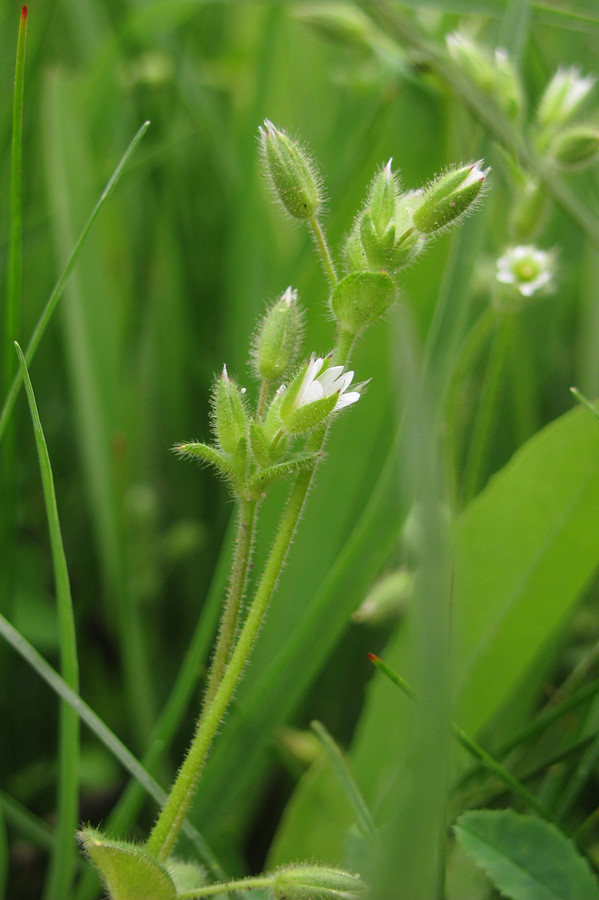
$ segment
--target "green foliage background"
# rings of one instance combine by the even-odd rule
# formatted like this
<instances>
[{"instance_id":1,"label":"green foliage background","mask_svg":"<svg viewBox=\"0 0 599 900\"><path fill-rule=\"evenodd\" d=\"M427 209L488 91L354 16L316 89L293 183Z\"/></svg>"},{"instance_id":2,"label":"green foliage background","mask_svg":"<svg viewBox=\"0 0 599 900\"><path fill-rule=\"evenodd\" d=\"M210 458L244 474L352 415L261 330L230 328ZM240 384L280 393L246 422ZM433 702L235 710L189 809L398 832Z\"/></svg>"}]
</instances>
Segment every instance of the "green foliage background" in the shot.
<instances>
[{"instance_id":1,"label":"green foliage background","mask_svg":"<svg viewBox=\"0 0 599 900\"><path fill-rule=\"evenodd\" d=\"M362 25L352 34L311 27L305 4L134 0L31 2L25 82L23 185L23 281L19 339L24 345L85 221L132 135L146 119L152 123L115 194L100 215L30 370L53 468L76 617L82 696L139 757L172 687L200 616L206 660L225 568L219 556L232 509L225 489L208 471L183 464L169 451L175 442L208 437L211 381L224 364L251 393L248 340L266 305L292 283L306 308L306 348L326 353L334 331L326 313L327 288L307 233L280 218L259 171L256 134L265 116L308 143L325 179L329 210L326 225L332 249L338 251L375 169L392 157L406 188L417 187L448 164L484 157L493 167L490 191L461 232L440 239L404 278L404 303L413 318L415 346L424 347L441 397L466 334L488 306L494 259L505 249L511 194L499 147L511 151L514 137L480 118L477 103L441 76L429 51L460 25L491 46L506 46L518 60L531 108L558 65L597 66L599 16L591 0L561 3L491 2L408 4L374 3L336 4ZM259 871L302 768L282 739L280 727L322 719L342 746L349 747L372 674L366 651L382 652L394 626L368 628L349 621L375 577L403 560L398 541L407 514L392 467L386 489L376 494L380 474L396 453L393 442L404 401L401 310L370 330L352 360L359 379L373 378L365 398L334 425L321 471L253 660L204 775L193 819L230 874ZM572 407L571 384L592 398L599 393L599 190L594 169L547 184L559 197L539 243L560 248L557 291L520 314L510 348L484 462L484 482L537 430ZM0 895L25 899L40 896L55 798L58 701L31 669L3 645L0 649L1 701L0 770L6 841L0 841ZM17 462L1 510L3 531L1 612L55 665L58 651L52 566L35 446L23 394L12 415ZM595 592L572 619L570 609L595 568L590 562L578 590L533 660L520 645L514 651L528 666L527 689L494 728L509 733L526 718L544 680L560 680L598 639ZM117 762L84 730L80 819L104 822L127 778ZM5 1L1 8L0 196L8 197L12 79L20 6ZM456 466L448 481L459 484L484 370L484 351L463 380L444 426L458 436ZM152 773L167 786L187 742L201 694L201 664L174 742ZM310 809L304 830L318 837L294 842L295 854L336 853L345 832L320 840L332 829ZM282 489L263 508L255 564L260 570L281 505ZM128 833L146 833L156 809L148 800ZM9 207L0 209L0 263L6 263ZM473 725L490 725L471 694L466 705ZM343 552L356 526L360 528L354 553ZM389 749L367 764L380 773ZM418 41L392 26L407 21ZM282 832L272 862L284 857ZM583 727L592 732L594 709Z\"/></svg>"}]
</instances>

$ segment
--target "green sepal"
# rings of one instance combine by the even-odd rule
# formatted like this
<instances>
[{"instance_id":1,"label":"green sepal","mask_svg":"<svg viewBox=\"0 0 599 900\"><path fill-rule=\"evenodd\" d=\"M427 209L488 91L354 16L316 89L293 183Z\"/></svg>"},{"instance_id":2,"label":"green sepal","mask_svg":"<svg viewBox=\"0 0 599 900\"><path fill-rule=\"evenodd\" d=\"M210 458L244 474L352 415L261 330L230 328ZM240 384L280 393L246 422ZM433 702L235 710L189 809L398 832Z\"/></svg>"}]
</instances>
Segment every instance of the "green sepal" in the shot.
<instances>
[{"instance_id":1,"label":"green sepal","mask_svg":"<svg viewBox=\"0 0 599 900\"><path fill-rule=\"evenodd\" d=\"M281 406L281 416L285 429L292 434L300 434L311 430L323 422L336 406L338 395L335 393L294 409L295 400L303 377L303 373L298 384L291 397L284 396Z\"/></svg>"},{"instance_id":2,"label":"green sepal","mask_svg":"<svg viewBox=\"0 0 599 900\"><path fill-rule=\"evenodd\" d=\"M581 169L592 165L597 159L599 155L599 129L586 125L579 125L564 130L555 137L550 147L550 154L558 166L565 169Z\"/></svg>"},{"instance_id":3,"label":"green sepal","mask_svg":"<svg viewBox=\"0 0 599 900\"><path fill-rule=\"evenodd\" d=\"M280 298L267 312L259 325L254 342L253 355L254 368L258 377L271 382L279 382L296 360L301 343L302 329L301 315L297 302L297 292L289 287Z\"/></svg>"},{"instance_id":4,"label":"green sepal","mask_svg":"<svg viewBox=\"0 0 599 900\"><path fill-rule=\"evenodd\" d=\"M380 237L387 231L389 224L393 219L395 212L396 201L399 191L398 181L391 169L391 159L388 164L378 172L373 179L369 191L367 204L369 213L375 229Z\"/></svg>"},{"instance_id":5,"label":"green sepal","mask_svg":"<svg viewBox=\"0 0 599 900\"><path fill-rule=\"evenodd\" d=\"M335 900L353 900L365 895L367 888L366 884L357 876L332 867L309 865L295 866L280 868L274 876L270 889L277 900Z\"/></svg>"},{"instance_id":6,"label":"green sepal","mask_svg":"<svg viewBox=\"0 0 599 900\"><path fill-rule=\"evenodd\" d=\"M84 850L92 862L97 868L107 889L110 900L176 900L176 888L165 867L142 847L131 843L107 839L97 829L85 828L79 832L78 836Z\"/></svg>"},{"instance_id":7,"label":"green sepal","mask_svg":"<svg viewBox=\"0 0 599 900\"><path fill-rule=\"evenodd\" d=\"M482 189L486 174L479 167L479 162L449 172L436 178L425 188L422 201L413 212L412 220L415 228L424 235L440 232L456 221L469 210L471 210Z\"/></svg>"},{"instance_id":8,"label":"green sepal","mask_svg":"<svg viewBox=\"0 0 599 900\"><path fill-rule=\"evenodd\" d=\"M331 310L345 330L355 335L385 314L398 296L398 290L392 278L385 272L356 272L348 275L339 281L331 297Z\"/></svg>"},{"instance_id":9,"label":"green sepal","mask_svg":"<svg viewBox=\"0 0 599 900\"><path fill-rule=\"evenodd\" d=\"M174 447L174 451L181 457L186 458L192 458L211 465L217 470L218 474L230 481L235 481L237 477L236 470L227 457L218 449L212 446L199 442L182 443Z\"/></svg>"},{"instance_id":10,"label":"green sepal","mask_svg":"<svg viewBox=\"0 0 599 900\"><path fill-rule=\"evenodd\" d=\"M234 473L234 479L237 483L244 480L247 472L249 460L249 444L247 436L243 436L238 443L235 451L232 455L232 465Z\"/></svg>"},{"instance_id":11,"label":"green sepal","mask_svg":"<svg viewBox=\"0 0 599 900\"><path fill-rule=\"evenodd\" d=\"M322 457L321 451L303 455L270 466L257 473L248 481L247 489L253 499L259 499L270 485L286 477L296 475L303 471L307 471L315 466Z\"/></svg>"},{"instance_id":12,"label":"green sepal","mask_svg":"<svg viewBox=\"0 0 599 900\"><path fill-rule=\"evenodd\" d=\"M229 376L225 366L222 373L218 376L214 393L214 418L218 440L223 451L234 454L241 439L247 435L248 419L243 400L243 392Z\"/></svg>"},{"instance_id":13,"label":"green sepal","mask_svg":"<svg viewBox=\"0 0 599 900\"><path fill-rule=\"evenodd\" d=\"M272 462L269 450L269 442L266 436L264 427L261 422L253 421L250 424L250 445L252 453L256 461L260 466L264 467L268 466Z\"/></svg>"}]
</instances>

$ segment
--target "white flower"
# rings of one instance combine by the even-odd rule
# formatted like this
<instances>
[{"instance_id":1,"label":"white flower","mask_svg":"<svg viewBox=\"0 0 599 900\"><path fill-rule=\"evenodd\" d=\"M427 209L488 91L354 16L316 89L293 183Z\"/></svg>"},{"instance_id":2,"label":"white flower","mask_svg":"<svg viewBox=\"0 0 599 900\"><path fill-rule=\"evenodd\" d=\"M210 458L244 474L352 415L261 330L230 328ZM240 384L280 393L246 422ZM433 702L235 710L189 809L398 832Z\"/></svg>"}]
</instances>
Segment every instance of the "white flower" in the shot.
<instances>
[{"instance_id":1,"label":"white flower","mask_svg":"<svg viewBox=\"0 0 599 900\"><path fill-rule=\"evenodd\" d=\"M549 83L540 101L538 111L538 119L543 125L563 123L571 118L593 87L596 80L594 76L581 76L579 67L573 66L569 68L559 68Z\"/></svg>"},{"instance_id":2,"label":"white flower","mask_svg":"<svg viewBox=\"0 0 599 900\"><path fill-rule=\"evenodd\" d=\"M519 245L507 249L505 253L497 260L497 280L501 283L511 285L523 296L528 297L548 286L553 279L555 267L554 254L531 245Z\"/></svg>"},{"instance_id":3,"label":"white flower","mask_svg":"<svg viewBox=\"0 0 599 900\"><path fill-rule=\"evenodd\" d=\"M354 374L352 370L344 372L344 366L330 366L321 373L325 362L324 358L316 358L314 354L310 358L307 368L297 392L293 405L296 410L311 403L337 393L338 397L333 411L338 411L356 402L361 398L359 391L346 392L352 381Z\"/></svg>"}]
</instances>

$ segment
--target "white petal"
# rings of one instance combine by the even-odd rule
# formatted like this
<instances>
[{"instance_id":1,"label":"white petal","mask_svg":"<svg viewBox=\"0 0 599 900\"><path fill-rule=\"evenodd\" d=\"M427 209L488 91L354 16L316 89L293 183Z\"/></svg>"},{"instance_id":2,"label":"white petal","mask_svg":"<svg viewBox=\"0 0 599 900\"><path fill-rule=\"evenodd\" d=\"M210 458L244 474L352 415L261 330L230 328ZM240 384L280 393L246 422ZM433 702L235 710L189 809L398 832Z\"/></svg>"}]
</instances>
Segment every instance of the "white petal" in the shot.
<instances>
[{"instance_id":1,"label":"white petal","mask_svg":"<svg viewBox=\"0 0 599 900\"><path fill-rule=\"evenodd\" d=\"M360 399L360 393L356 392L350 392L348 393L344 393L340 395L337 402L335 407L335 411L338 411L356 402Z\"/></svg>"}]
</instances>

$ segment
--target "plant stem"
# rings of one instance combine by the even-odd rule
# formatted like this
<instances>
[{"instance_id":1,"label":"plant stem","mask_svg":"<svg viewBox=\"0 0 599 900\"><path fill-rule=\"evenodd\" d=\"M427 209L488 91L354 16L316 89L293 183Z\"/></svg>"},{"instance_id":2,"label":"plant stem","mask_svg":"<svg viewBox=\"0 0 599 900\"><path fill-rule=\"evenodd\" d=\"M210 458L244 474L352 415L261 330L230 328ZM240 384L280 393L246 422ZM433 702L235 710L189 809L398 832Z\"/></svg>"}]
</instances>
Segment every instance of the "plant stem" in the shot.
<instances>
[{"instance_id":1,"label":"plant stem","mask_svg":"<svg viewBox=\"0 0 599 900\"><path fill-rule=\"evenodd\" d=\"M479 486L485 460L501 378L502 371L512 335L514 316L504 312L495 335L474 427L464 478L463 498L465 504L474 496Z\"/></svg>"},{"instance_id":2,"label":"plant stem","mask_svg":"<svg viewBox=\"0 0 599 900\"><path fill-rule=\"evenodd\" d=\"M213 698L205 707L186 757L180 769L164 806L148 839L147 850L161 860L168 858L175 844L191 803L192 798L213 739L225 714L248 660L262 624L284 563L311 484L314 469L299 473L286 505L277 534L242 630ZM315 430L305 449L316 451L322 448L326 435L326 426ZM347 358L340 349L333 352L337 363L345 362Z\"/></svg>"},{"instance_id":3,"label":"plant stem","mask_svg":"<svg viewBox=\"0 0 599 900\"><path fill-rule=\"evenodd\" d=\"M261 418L263 416L266 405L270 383L269 379L263 379L260 390L259 398L257 406L256 414L257 418Z\"/></svg>"},{"instance_id":4,"label":"plant stem","mask_svg":"<svg viewBox=\"0 0 599 900\"><path fill-rule=\"evenodd\" d=\"M333 288L337 285L338 279L334 265L326 240L323 230L317 218L314 217L308 221L316 243L318 252L321 258L330 287Z\"/></svg>"},{"instance_id":5,"label":"plant stem","mask_svg":"<svg viewBox=\"0 0 599 900\"><path fill-rule=\"evenodd\" d=\"M208 885L189 891L185 891L177 893L177 900L195 900L195 898L209 897L214 895L231 891L248 890L252 890L270 887L273 881L273 876L257 876L244 879Z\"/></svg>"},{"instance_id":6,"label":"plant stem","mask_svg":"<svg viewBox=\"0 0 599 900\"><path fill-rule=\"evenodd\" d=\"M173 848L188 811L199 777L210 747L241 677L260 629L286 557L313 476L311 470L299 475L289 498L266 566L235 648L212 701L205 709L186 757L174 783L166 803L148 839L147 850L161 860L167 859Z\"/></svg>"},{"instance_id":7,"label":"plant stem","mask_svg":"<svg viewBox=\"0 0 599 900\"><path fill-rule=\"evenodd\" d=\"M237 532L229 588L220 623L218 638L209 675L205 701L205 710L209 707L222 680L223 674L228 663L238 628L241 605L246 588L255 528L257 501L243 499L239 500Z\"/></svg>"}]
</instances>

